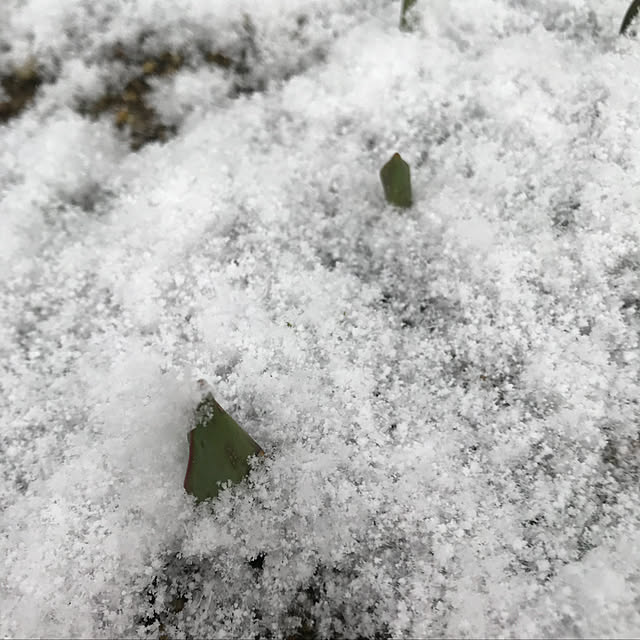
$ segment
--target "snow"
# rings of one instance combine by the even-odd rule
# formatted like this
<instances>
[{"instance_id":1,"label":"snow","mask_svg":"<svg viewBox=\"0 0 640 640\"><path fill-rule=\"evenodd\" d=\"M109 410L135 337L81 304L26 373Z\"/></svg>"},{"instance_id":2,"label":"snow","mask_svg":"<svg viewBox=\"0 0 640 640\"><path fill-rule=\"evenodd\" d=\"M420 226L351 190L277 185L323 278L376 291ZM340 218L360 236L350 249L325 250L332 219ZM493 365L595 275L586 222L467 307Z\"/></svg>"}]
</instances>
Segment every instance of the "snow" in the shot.
<instances>
[{"instance_id":1,"label":"snow","mask_svg":"<svg viewBox=\"0 0 640 640\"><path fill-rule=\"evenodd\" d=\"M634 637L640 632L640 468L638 322L640 283L638 40L616 36L625 8L612 0L479 0L473 3L417 0L414 32L398 30L399 2L331 0L189 2L172 0L9 0L0 6L0 75L35 58L45 79L30 107L0 127L0 552L0 634L9 637L284 637L312 628L317 637ZM196 505L183 489L190 414L198 402L200 377L212 384L217 399L266 451L245 483L226 489L213 504ZM119 46L141 57L179 50L190 60L173 75L153 77L149 103L177 135L132 151L108 113L93 121L78 109L131 72L108 52ZM411 166L415 205L403 212L385 204L378 172L396 150ZM202 61L203 42L214 51L248 54L251 73L242 76Z\"/></svg>"}]
</instances>

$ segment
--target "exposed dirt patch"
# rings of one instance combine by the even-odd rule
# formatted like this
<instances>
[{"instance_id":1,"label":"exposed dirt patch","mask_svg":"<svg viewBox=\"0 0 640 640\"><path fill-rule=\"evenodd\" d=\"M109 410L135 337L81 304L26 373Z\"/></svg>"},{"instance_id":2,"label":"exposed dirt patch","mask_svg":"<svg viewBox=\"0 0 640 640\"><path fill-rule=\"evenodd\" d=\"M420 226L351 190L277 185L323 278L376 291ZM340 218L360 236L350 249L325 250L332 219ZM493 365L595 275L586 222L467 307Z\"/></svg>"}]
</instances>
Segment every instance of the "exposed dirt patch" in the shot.
<instances>
[{"instance_id":1,"label":"exposed dirt patch","mask_svg":"<svg viewBox=\"0 0 640 640\"><path fill-rule=\"evenodd\" d=\"M151 142L164 142L177 133L177 126L164 124L152 106L149 99L154 79L170 76L183 69L207 65L232 76L228 95L233 98L265 89L267 83L255 73L259 55L255 41L256 31L250 19L246 18L243 24L242 35L233 51L216 50L200 44L196 46L195 51L164 51L152 56L144 55L146 38L152 34L141 34L137 46L133 48L117 44L107 56L112 62L122 64L128 72L129 79L124 85L109 87L105 93L95 100L82 102L79 107L80 113L96 118L106 113L110 114L116 127L128 133L132 150L137 150Z\"/></svg>"},{"instance_id":2,"label":"exposed dirt patch","mask_svg":"<svg viewBox=\"0 0 640 640\"><path fill-rule=\"evenodd\" d=\"M159 119L156 113L147 102L147 97L152 88L149 80L153 77L158 77L173 74L183 66L184 62L183 56L176 53L166 52L156 57L147 59L141 64L132 64L137 71L132 79L127 82L124 87L110 89L96 100L80 105L80 112L93 117L98 117L104 113L111 113L115 127L128 130L132 150L136 150L150 142L165 141L176 133L175 127L167 127ZM116 51L115 57L122 57L128 65L131 64L123 52Z\"/></svg>"},{"instance_id":3,"label":"exposed dirt patch","mask_svg":"<svg viewBox=\"0 0 640 640\"><path fill-rule=\"evenodd\" d=\"M264 61L269 58L260 48L258 29L247 14L236 27L236 40L218 46L202 35L191 42L165 49L162 46L162 34L148 30L143 30L133 42L116 42L105 47L90 63L100 65L112 79L100 95L88 95L77 98L76 109L80 114L95 119L107 116L126 136L133 152L151 142L165 142L177 134L180 123L166 120L159 112L154 102L156 90L173 75L182 71L194 71L204 67L217 70L226 81L226 96L231 99L266 91L270 80L284 81L325 60L324 46L312 44L307 33L308 17L299 15L289 37L300 45L300 55L270 65ZM38 60L33 59L7 75L0 75L0 124L18 115L31 104L43 80ZM56 83L55 77L45 80Z\"/></svg>"},{"instance_id":4,"label":"exposed dirt patch","mask_svg":"<svg viewBox=\"0 0 640 640\"><path fill-rule=\"evenodd\" d=\"M2 92L0 92L0 123L4 123L17 116L30 104L38 88L42 83L42 79L37 70L36 61L30 60L28 62L8 75L0 76L0 84L2 87Z\"/></svg>"}]
</instances>

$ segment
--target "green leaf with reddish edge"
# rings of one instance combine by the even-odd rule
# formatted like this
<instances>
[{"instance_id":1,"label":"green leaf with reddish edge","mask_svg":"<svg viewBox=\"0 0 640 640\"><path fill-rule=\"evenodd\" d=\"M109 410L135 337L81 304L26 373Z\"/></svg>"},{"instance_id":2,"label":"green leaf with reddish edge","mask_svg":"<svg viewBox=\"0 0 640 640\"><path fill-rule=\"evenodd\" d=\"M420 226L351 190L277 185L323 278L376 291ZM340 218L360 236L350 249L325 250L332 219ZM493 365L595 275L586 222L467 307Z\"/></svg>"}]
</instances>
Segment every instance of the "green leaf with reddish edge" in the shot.
<instances>
[{"instance_id":1,"label":"green leaf with reddish edge","mask_svg":"<svg viewBox=\"0 0 640 640\"><path fill-rule=\"evenodd\" d=\"M223 410L211 394L207 393L199 404L195 411L194 418L195 427L190 431L188 438L190 447L188 464L184 482L184 489L199 501L217 497L221 484L229 481L239 483L249 472L249 458L254 455L264 455L263 449Z\"/></svg>"},{"instance_id":2,"label":"green leaf with reddish edge","mask_svg":"<svg viewBox=\"0 0 640 640\"><path fill-rule=\"evenodd\" d=\"M392 157L381 169L380 175L384 190L386 200L391 204L405 208L412 206L412 195L410 171L410 167L401 157L397 152Z\"/></svg>"}]
</instances>

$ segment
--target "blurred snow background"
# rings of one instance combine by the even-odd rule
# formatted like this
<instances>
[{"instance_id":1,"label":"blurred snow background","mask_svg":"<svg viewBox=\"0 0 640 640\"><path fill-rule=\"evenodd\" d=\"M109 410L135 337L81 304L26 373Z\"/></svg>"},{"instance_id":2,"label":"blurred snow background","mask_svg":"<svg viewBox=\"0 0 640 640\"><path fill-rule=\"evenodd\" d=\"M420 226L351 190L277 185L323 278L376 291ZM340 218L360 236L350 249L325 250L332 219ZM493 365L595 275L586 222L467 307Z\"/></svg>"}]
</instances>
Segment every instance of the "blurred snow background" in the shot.
<instances>
[{"instance_id":1,"label":"blurred snow background","mask_svg":"<svg viewBox=\"0 0 640 640\"><path fill-rule=\"evenodd\" d=\"M413 33L398 31L399 2L384 0L108 0L4 0L0 6L0 76L31 62L44 79L28 109L0 126L0 633L6 637L320 637L637 636L640 632L640 464L638 339L640 300L640 42L616 36L627 2L586 0L418 0ZM268 453L245 483L223 493L215 504L196 507L183 490L189 416L197 401L194 380L209 379L219 401ZM131 78L131 63L170 51L187 61L175 73L151 79L150 104L173 136L132 151L125 131L113 126L113 113L90 119L81 106ZM414 207L401 213L384 202L377 172L396 150L412 165ZM233 65L203 63L203 45L235 61Z\"/></svg>"}]
</instances>

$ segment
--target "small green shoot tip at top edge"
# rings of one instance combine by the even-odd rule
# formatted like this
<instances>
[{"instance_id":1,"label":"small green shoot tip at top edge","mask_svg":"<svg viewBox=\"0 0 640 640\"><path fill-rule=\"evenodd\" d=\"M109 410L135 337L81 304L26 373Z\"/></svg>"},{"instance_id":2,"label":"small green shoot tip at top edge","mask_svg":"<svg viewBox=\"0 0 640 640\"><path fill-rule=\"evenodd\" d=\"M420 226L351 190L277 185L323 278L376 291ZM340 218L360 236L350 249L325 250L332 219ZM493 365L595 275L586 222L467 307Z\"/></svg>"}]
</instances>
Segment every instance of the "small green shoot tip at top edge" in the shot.
<instances>
[{"instance_id":1,"label":"small green shoot tip at top edge","mask_svg":"<svg viewBox=\"0 0 640 640\"><path fill-rule=\"evenodd\" d=\"M407 14L412 7L416 4L417 0L402 0L402 4L400 22L400 30L405 31L412 31L412 26L410 22L407 18Z\"/></svg>"},{"instance_id":2,"label":"small green shoot tip at top edge","mask_svg":"<svg viewBox=\"0 0 640 640\"><path fill-rule=\"evenodd\" d=\"M633 0L626 13L623 19L620 29L620 34L624 34L628 28L637 16L640 11L640 0Z\"/></svg>"},{"instance_id":3,"label":"small green shoot tip at top edge","mask_svg":"<svg viewBox=\"0 0 640 640\"><path fill-rule=\"evenodd\" d=\"M217 497L221 484L230 481L238 484L249 472L249 458L254 455L264 455L262 448L222 409L211 393L207 393L196 408L193 421L194 427L188 435L189 445L189 459L184 481L184 489L199 501Z\"/></svg>"},{"instance_id":4,"label":"small green shoot tip at top edge","mask_svg":"<svg viewBox=\"0 0 640 640\"><path fill-rule=\"evenodd\" d=\"M391 204L404 208L412 207L412 195L410 169L409 165L403 160L399 153L395 153L392 157L381 169L380 174L386 200Z\"/></svg>"}]
</instances>

